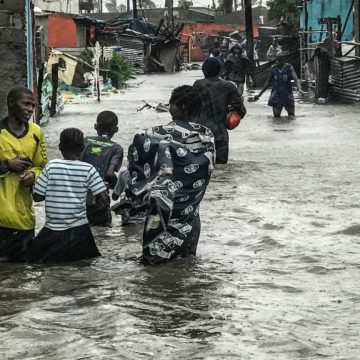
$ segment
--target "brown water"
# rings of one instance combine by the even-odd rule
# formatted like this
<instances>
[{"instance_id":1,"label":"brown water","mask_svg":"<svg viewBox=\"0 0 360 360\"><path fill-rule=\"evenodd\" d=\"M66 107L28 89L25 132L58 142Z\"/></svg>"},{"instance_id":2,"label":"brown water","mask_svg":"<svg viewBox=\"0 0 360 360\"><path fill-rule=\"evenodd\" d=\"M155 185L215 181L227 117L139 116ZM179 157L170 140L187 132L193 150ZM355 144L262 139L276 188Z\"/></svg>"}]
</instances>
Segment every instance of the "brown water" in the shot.
<instances>
[{"instance_id":1,"label":"brown water","mask_svg":"<svg viewBox=\"0 0 360 360\"><path fill-rule=\"evenodd\" d=\"M360 305L360 215L359 187L360 165L360 109L354 106L297 104L298 117L293 120L271 118L265 95L261 102L247 104L248 116L231 135L230 164L218 166L201 207L202 232L196 258L176 261L160 267L144 267L132 258L140 253L141 228L121 228L119 219L115 219L112 229L94 229L102 258L69 266L46 266L0 265L1 296L0 309L0 359L285 359L359 359ZM166 102L173 87L184 82L190 84L201 74L195 71L175 75L156 75L138 78L135 82L146 82L122 95L111 95L98 104L91 100L88 104L68 105L63 116L55 119L44 128L51 158L55 157L59 133L64 127L75 126L92 135L95 115L103 109L114 109L120 117L120 132L115 138L127 149L134 133L143 128L169 121L169 114L158 114L151 110L135 113L142 101ZM38 229L45 222L41 205L37 207Z\"/></svg>"}]
</instances>

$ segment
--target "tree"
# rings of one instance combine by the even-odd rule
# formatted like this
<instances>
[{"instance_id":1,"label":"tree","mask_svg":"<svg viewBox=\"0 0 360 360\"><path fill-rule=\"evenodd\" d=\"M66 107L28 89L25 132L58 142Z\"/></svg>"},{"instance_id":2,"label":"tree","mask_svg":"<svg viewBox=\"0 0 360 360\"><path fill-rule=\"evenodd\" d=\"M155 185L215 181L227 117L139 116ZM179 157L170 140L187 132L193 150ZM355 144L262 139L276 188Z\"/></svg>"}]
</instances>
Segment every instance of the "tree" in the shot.
<instances>
[{"instance_id":1,"label":"tree","mask_svg":"<svg viewBox=\"0 0 360 360\"><path fill-rule=\"evenodd\" d=\"M120 13L124 13L127 12L127 6L123 4L120 4L118 7L118 9Z\"/></svg>"},{"instance_id":2,"label":"tree","mask_svg":"<svg viewBox=\"0 0 360 360\"><path fill-rule=\"evenodd\" d=\"M147 9L152 9L157 7L155 3L153 2L155 1L149 0L142 0L138 2L142 4L141 5L140 8Z\"/></svg>"},{"instance_id":3,"label":"tree","mask_svg":"<svg viewBox=\"0 0 360 360\"><path fill-rule=\"evenodd\" d=\"M281 22L285 22L291 28L295 30L299 28L300 21L299 18L299 11L298 7L302 5L303 0L270 0L266 2L268 7L269 7L269 11L268 15L269 19Z\"/></svg>"},{"instance_id":4,"label":"tree","mask_svg":"<svg viewBox=\"0 0 360 360\"><path fill-rule=\"evenodd\" d=\"M106 4L105 2L106 9L107 7L108 12L114 13L115 12L119 12L119 9L117 7L117 0L107 0Z\"/></svg>"},{"instance_id":5,"label":"tree","mask_svg":"<svg viewBox=\"0 0 360 360\"><path fill-rule=\"evenodd\" d=\"M193 2L190 0L178 0L178 7L184 9L188 9L193 6Z\"/></svg>"}]
</instances>

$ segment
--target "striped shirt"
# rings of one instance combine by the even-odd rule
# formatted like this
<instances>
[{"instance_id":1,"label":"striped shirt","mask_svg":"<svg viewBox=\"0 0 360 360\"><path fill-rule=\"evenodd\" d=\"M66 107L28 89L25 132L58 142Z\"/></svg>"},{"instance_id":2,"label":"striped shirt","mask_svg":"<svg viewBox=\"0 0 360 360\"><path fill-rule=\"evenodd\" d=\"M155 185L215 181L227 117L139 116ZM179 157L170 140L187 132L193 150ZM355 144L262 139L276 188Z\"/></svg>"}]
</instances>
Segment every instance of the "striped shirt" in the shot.
<instances>
[{"instance_id":1,"label":"striped shirt","mask_svg":"<svg viewBox=\"0 0 360 360\"><path fill-rule=\"evenodd\" d=\"M45 204L46 220L45 227L59 231L78 226L88 223L86 212L86 200L88 189L95 196L106 190L106 187L96 169L90 164L77 160L62 160L56 159L48 162L36 182L34 188L34 192L45 197Z\"/></svg>"}]
</instances>

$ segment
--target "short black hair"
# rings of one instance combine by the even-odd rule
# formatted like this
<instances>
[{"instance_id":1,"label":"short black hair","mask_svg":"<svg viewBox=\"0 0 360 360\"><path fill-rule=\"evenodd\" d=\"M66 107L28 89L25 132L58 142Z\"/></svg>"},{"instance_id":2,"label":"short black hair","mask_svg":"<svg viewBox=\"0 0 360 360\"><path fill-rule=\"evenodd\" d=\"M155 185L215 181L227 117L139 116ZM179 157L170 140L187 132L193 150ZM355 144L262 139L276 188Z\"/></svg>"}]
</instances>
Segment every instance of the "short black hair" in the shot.
<instances>
[{"instance_id":1,"label":"short black hair","mask_svg":"<svg viewBox=\"0 0 360 360\"><path fill-rule=\"evenodd\" d=\"M170 105L173 104L181 108L182 106L186 111L189 116L194 116L198 115L202 102L198 92L196 92L192 86L185 85L177 87L173 90L169 101Z\"/></svg>"},{"instance_id":2,"label":"short black hair","mask_svg":"<svg viewBox=\"0 0 360 360\"><path fill-rule=\"evenodd\" d=\"M21 98L23 94L33 95L33 93L30 89L23 86L15 86L17 87L13 87L8 93L7 98L7 104L8 108L10 106L10 102L13 101L15 102Z\"/></svg>"},{"instance_id":3,"label":"short black hair","mask_svg":"<svg viewBox=\"0 0 360 360\"><path fill-rule=\"evenodd\" d=\"M204 62L202 66L202 70L205 77L206 78L210 78L217 77L220 75L221 71L221 63L219 59L215 57L208 57Z\"/></svg>"},{"instance_id":4,"label":"short black hair","mask_svg":"<svg viewBox=\"0 0 360 360\"><path fill-rule=\"evenodd\" d=\"M218 48L214 48L212 51L212 55L215 56L215 57L220 55L220 50Z\"/></svg>"},{"instance_id":5,"label":"short black hair","mask_svg":"<svg viewBox=\"0 0 360 360\"><path fill-rule=\"evenodd\" d=\"M118 118L116 114L114 112L106 110L99 113L96 120L97 126L97 130L99 131L103 131L105 132L118 125Z\"/></svg>"},{"instance_id":6,"label":"short black hair","mask_svg":"<svg viewBox=\"0 0 360 360\"><path fill-rule=\"evenodd\" d=\"M82 131L76 128L67 128L62 131L60 135L60 139L59 148L61 152L80 154L83 151L85 147L84 142L84 135Z\"/></svg>"}]
</instances>

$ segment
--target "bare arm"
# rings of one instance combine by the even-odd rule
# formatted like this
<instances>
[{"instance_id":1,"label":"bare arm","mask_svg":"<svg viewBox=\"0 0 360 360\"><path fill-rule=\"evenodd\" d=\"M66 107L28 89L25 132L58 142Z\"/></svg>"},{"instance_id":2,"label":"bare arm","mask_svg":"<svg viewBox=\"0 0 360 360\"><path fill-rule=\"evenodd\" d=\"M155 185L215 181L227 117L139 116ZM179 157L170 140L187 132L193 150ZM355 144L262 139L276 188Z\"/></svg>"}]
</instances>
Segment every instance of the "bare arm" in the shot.
<instances>
[{"instance_id":1,"label":"bare arm","mask_svg":"<svg viewBox=\"0 0 360 360\"><path fill-rule=\"evenodd\" d=\"M298 91L301 91L301 85L296 73L292 65L291 67L291 75L295 82L297 87Z\"/></svg>"},{"instance_id":2,"label":"bare arm","mask_svg":"<svg viewBox=\"0 0 360 360\"><path fill-rule=\"evenodd\" d=\"M270 74L263 87L259 94L254 97L255 101L259 99L262 94L270 87L271 83L272 74L270 72Z\"/></svg>"}]
</instances>

